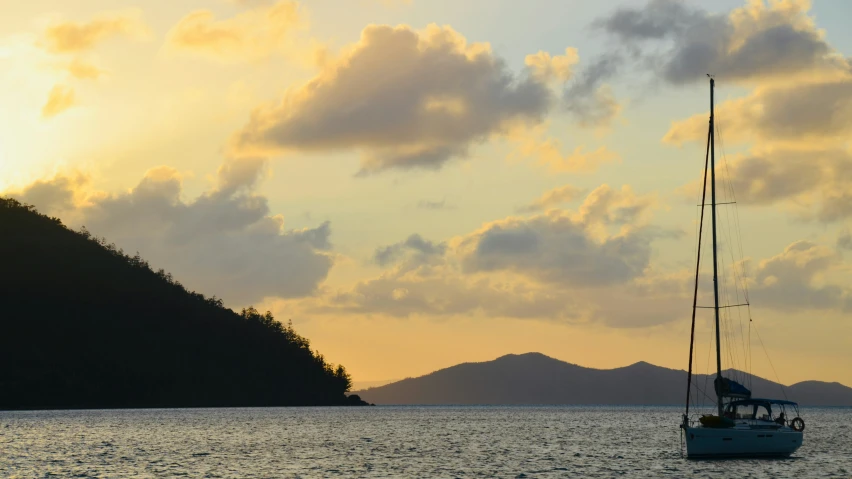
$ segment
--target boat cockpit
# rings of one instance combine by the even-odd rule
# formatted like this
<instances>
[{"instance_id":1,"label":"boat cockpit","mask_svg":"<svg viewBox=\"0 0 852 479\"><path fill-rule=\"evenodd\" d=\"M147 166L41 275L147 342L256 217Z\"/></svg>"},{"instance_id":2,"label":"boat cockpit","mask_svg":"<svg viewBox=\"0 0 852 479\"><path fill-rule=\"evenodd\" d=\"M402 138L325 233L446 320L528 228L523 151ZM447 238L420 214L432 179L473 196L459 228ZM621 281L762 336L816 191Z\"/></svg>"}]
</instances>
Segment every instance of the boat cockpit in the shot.
<instances>
[{"instance_id":1,"label":"boat cockpit","mask_svg":"<svg viewBox=\"0 0 852 479\"><path fill-rule=\"evenodd\" d=\"M798 404L792 401L771 399L762 399L754 398L731 401L724 410L724 417L733 421L736 426L755 428L777 429L788 426L796 431L804 428L804 423L799 417ZM789 419L792 412L795 419Z\"/></svg>"}]
</instances>

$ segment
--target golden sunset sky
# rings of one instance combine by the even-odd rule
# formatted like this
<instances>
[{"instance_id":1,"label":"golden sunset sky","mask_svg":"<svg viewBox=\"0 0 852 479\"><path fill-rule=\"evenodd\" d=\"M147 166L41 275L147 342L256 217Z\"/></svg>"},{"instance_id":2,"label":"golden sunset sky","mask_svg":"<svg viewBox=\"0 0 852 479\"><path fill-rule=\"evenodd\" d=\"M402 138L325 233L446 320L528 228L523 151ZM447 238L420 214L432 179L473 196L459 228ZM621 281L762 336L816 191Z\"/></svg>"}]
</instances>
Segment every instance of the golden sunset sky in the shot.
<instances>
[{"instance_id":1,"label":"golden sunset sky","mask_svg":"<svg viewBox=\"0 0 852 479\"><path fill-rule=\"evenodd\" d=\"M852 49L852 3L844 0L713 1L423 0L75 0L4 1L0 33L0 193L25 201L76 229L82 227L165 269L191 290L222 298L233 310L252 305L287 320L332 362L344 364L357 383L421 375L453 364L533 351L585 366L610 369L642 360L679 370L687 367L699 197L709 110L708 72L716 75L720 201L738 201L720 208L720 258L726 262L725 304L744 302L733 284L744 271L751 309L729 307L724 323L727 351L723 363L787 384L813 378L852 385ZM696 365L707 371L712 309L698 314ZM705 267L699 304L713 304Z\"/></svg>"}]
</instances>

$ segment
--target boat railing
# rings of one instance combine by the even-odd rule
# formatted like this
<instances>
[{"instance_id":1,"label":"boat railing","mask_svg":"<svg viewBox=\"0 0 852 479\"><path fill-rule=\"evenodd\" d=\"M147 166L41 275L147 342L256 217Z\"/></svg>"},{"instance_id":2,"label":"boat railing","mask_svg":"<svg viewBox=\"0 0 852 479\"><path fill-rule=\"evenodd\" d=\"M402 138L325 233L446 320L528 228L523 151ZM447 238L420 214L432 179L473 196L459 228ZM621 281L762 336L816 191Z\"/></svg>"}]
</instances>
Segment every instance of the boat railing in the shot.
<instances>
[{"instance_id":1,"label":"boat railing","mask_svg":"<svg viewBox=\"0 0 852 479\"><path fill-rule=\"evenodd\" d=\"M696 427L700 425L700 418L705 414L701 414L696 413L692 414L687 418L685 418L685 424L689 427Z\"/></svg>"},{"instance_id":2,"label":"boat railing","mask_svg":"<svg viewBox=\"0 0 852 479\"><path fill-rule=\"evenodd\" d=\"M747 426L753 429L779 429L783 427L789 427L789 421L787 421L783 424L771 419L759 418L737 418L733 420L735 425L736 426ZM683 419L682 424L688 427L698 427L702 426L700 419L708 414L694 413Z\"/></svg>"}]
</instances>

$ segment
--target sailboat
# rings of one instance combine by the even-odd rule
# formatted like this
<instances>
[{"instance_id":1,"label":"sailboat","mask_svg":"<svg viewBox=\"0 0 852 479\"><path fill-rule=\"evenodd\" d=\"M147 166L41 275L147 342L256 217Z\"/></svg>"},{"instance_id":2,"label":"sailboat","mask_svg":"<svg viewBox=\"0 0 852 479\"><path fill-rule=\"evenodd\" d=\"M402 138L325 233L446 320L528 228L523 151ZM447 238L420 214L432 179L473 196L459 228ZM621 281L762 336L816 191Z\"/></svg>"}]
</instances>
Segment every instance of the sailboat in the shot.
<instances>
[{"instance_id":1,"label":"sailboat","mask_svg":"<svg viewBox=\"0 0 852 479\"><path fill-rule=\"evenodd\" d=\"M686 404L681 426L685 441L688 458L765 457L787 457L802 445L805 424L799 413L798 404L790 400L754 398L746 386L730 378L723 377L722 371L720 333L720 309L730 305L720 305L717 248L717 210L715 159L715 126L714 95L715 79L710 75L710 111L707 150L705 157L704 182L701 204L701 217L698 236L698 255L696 266ZM706 200L708 170L710 175L712 243L716 369L714 384L717 414L691 418L689 414L691 385L693 380L693 351L695 340L695 321L697 305L702 233ZM789 413L794 413L795 417L789 420Z\"/></svg>"}]
</instances>

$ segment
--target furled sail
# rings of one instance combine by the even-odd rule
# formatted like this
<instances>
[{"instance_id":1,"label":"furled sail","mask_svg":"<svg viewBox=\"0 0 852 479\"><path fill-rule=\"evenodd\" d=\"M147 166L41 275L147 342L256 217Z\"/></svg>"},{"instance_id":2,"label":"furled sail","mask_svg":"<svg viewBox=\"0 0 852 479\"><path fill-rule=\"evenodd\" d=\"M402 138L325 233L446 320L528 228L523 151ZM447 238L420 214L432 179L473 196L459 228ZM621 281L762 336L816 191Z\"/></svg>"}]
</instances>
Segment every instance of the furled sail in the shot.
<instances>
[{"instance_id":1,"label":"furled sail","mask_svg":"<svg viewBox=\"0 0 852 479\"><path fill-rule=\"evenodd\" d=\"M721 385L718 377L715 381L714 379L714 384L717 395L724 397L737 398L742 398L747 399L751 397L751 391L741 384L730 379L722 377L721 380Z\"/></svg>"}]
</instances>

